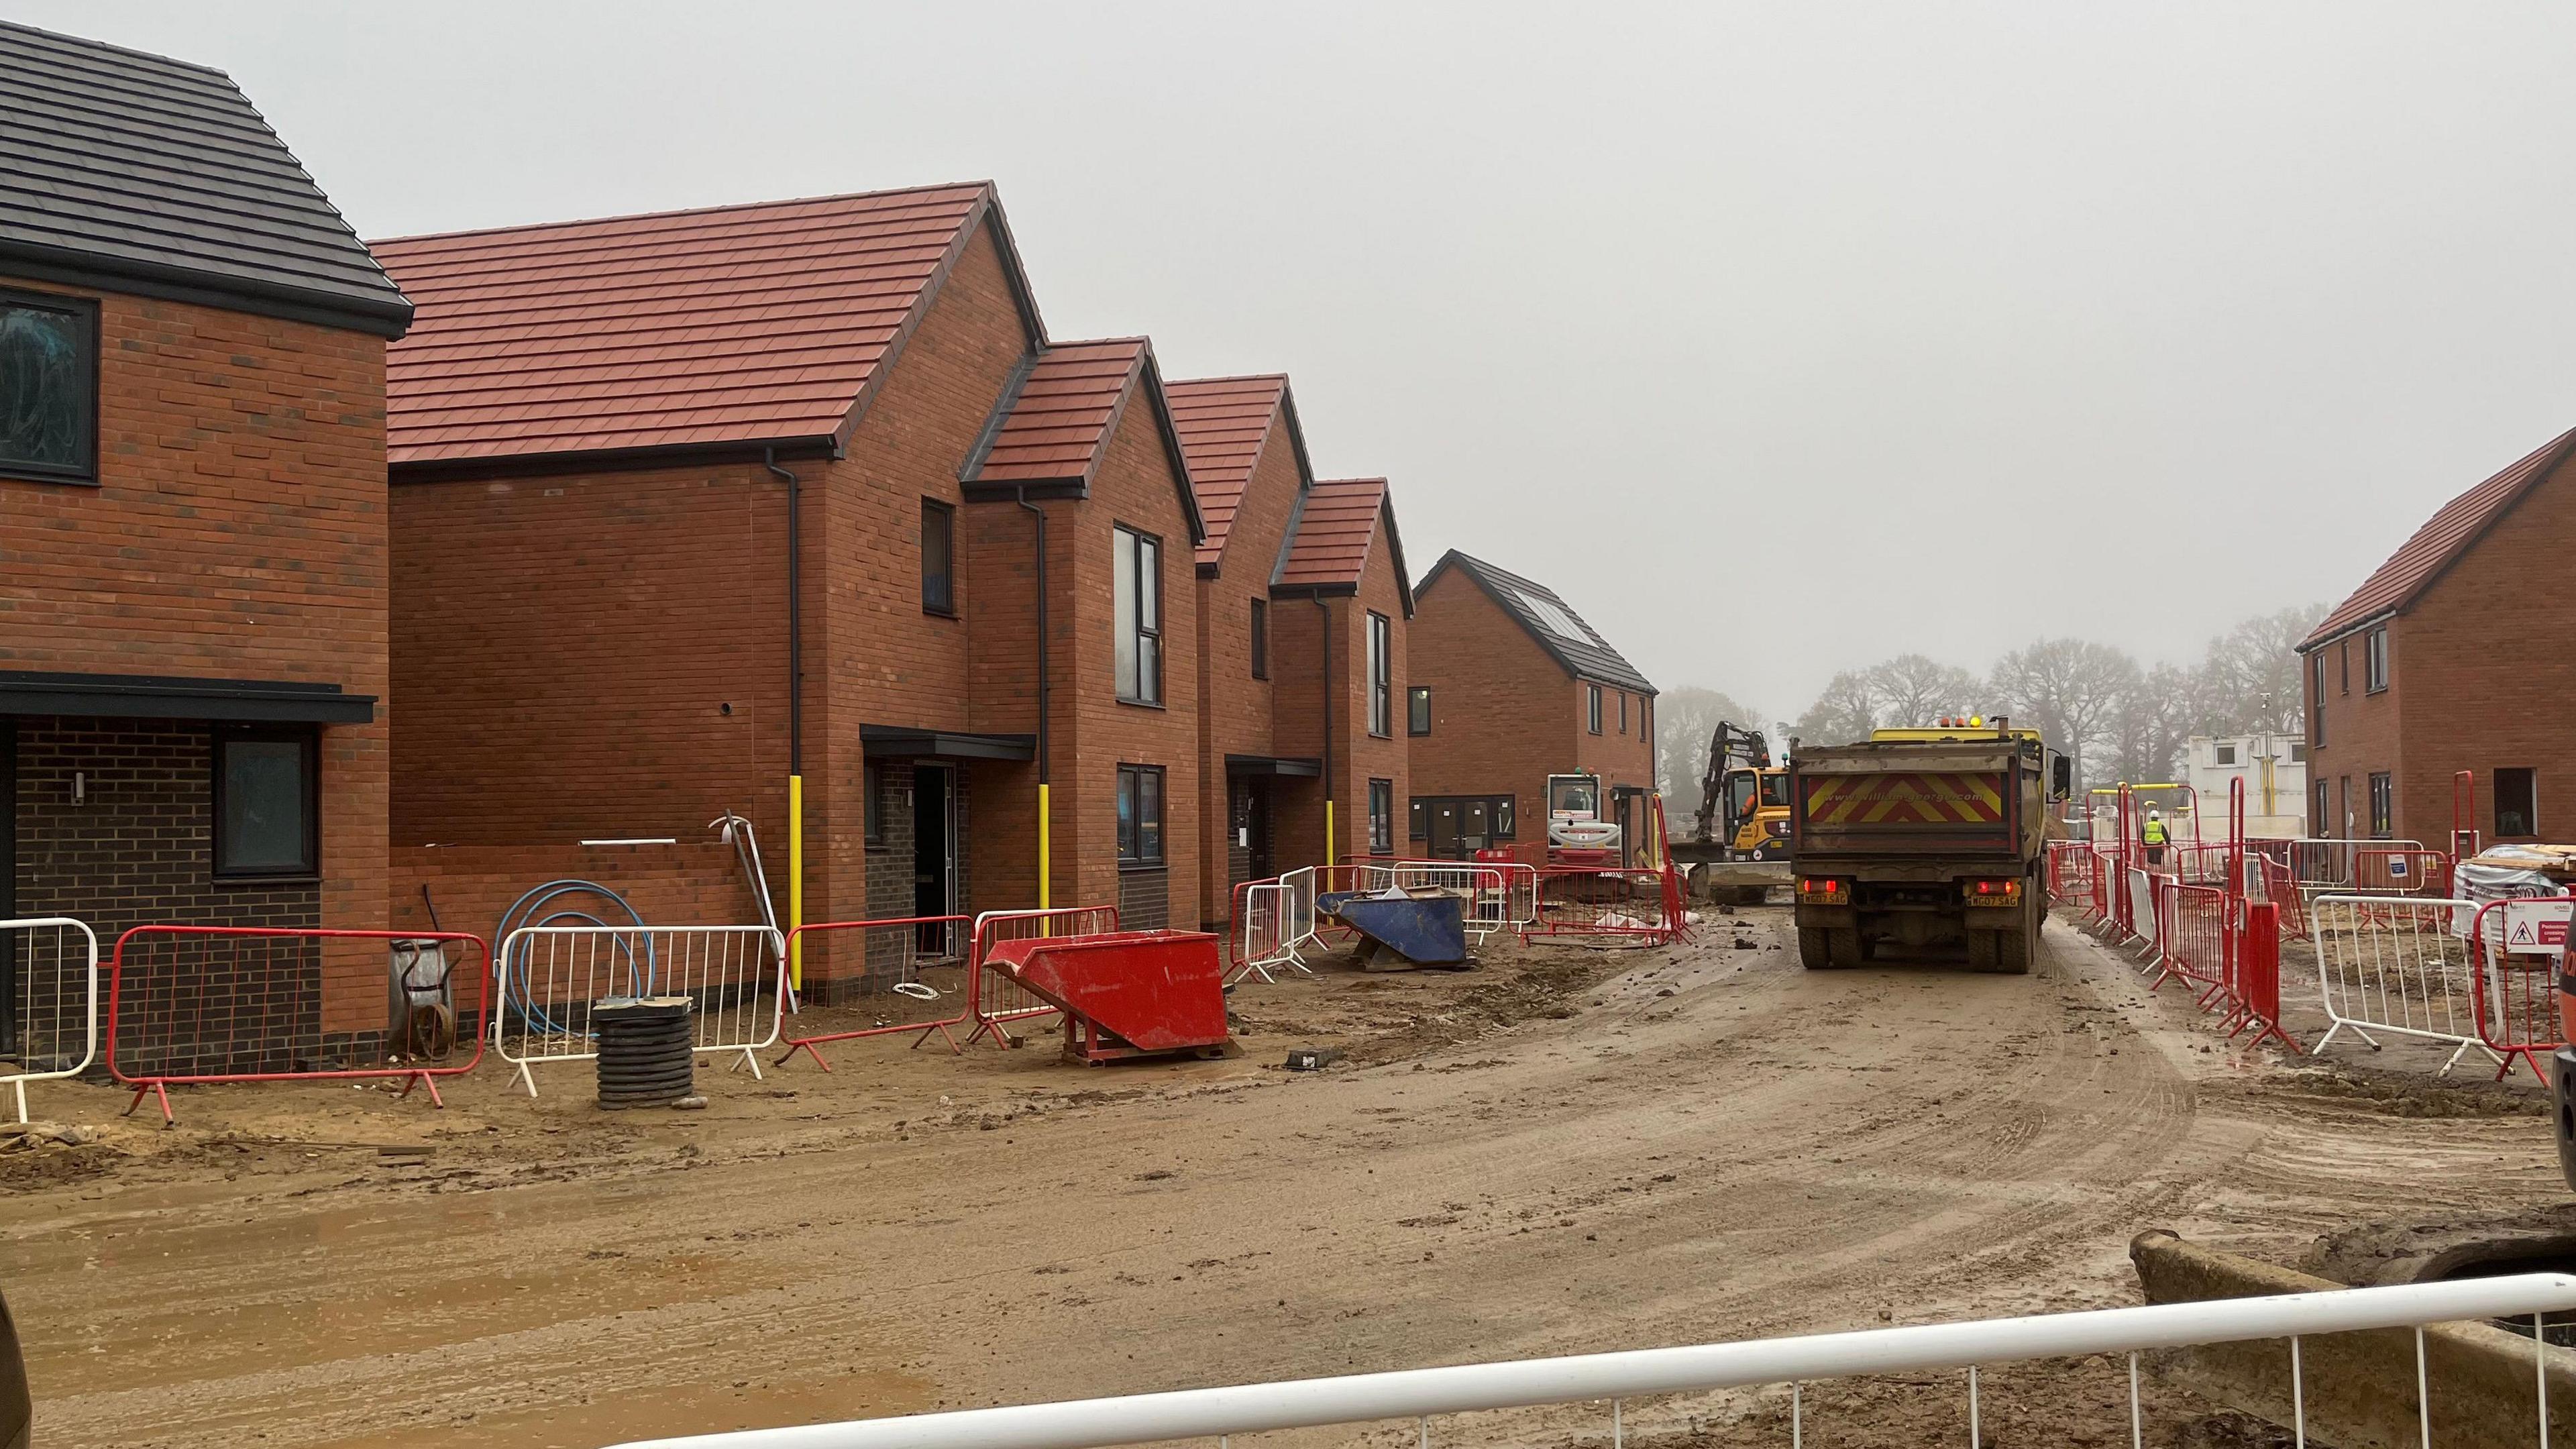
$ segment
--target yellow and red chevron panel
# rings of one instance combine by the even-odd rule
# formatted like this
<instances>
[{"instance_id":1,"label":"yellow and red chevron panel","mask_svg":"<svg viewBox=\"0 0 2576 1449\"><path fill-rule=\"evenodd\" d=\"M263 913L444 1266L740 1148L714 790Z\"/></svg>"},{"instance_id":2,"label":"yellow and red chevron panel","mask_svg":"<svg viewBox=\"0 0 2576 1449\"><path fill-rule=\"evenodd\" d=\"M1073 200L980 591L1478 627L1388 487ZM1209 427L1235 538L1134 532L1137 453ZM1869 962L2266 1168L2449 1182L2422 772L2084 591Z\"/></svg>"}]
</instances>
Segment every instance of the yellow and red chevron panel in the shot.
<instances>
[{"instance_id":1,"label":"yellow and red chevron panel","mask_svg":"<svg viewBox=\"0 0 2576 1449\"><path fill-rule=\"evenodd\" d=\"M1933 824L2001 824L2005 818L2001 781L1994 775L1946 773L1893 773L1881 774L1811 777L1807 782L1806 815L1810 824L1826 826Z\"/></svg>"}]
</instances>

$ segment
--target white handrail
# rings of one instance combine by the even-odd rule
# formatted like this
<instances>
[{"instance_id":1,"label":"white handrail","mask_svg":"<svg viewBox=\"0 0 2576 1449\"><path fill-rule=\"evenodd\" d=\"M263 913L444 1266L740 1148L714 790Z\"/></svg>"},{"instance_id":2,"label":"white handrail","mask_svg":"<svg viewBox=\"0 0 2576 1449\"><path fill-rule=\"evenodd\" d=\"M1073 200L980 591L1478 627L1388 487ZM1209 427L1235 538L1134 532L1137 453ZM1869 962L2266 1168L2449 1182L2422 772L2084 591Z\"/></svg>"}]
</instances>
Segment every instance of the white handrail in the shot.
<instances>
[{"instance_id":1,"label":"white handrail","mask_svg":"<svg viewBox=\"0 0 2576 1449\"><path fill-rule=\"evenodd\" d=\"M1965 1368L1988 1363L2338 1333L2576 1310L2576 1275L2534 1273L2491 1278L2160 1305L1354 1375L637 1441L615 1449L1082 1449L1360 1422L1879 1374Z\"/></svg>"}]
</instances>

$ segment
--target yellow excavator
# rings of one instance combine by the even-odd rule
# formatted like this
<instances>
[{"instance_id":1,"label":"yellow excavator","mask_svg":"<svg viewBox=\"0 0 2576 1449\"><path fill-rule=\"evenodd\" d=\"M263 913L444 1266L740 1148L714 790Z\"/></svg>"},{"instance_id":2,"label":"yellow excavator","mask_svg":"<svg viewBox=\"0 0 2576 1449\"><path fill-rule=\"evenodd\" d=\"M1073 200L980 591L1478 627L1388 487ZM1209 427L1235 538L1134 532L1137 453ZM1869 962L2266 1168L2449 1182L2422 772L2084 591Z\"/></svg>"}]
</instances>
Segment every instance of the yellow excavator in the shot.
<instances>
[{"instance_id":1,"label":"yellow excavator","mask_svg":"<svg viewBox=\"0 0 2576 1449\"><path fill-rule=\"evenodd\" d=\"M1767 889L1788 884L1791 831L1787 769L1775 765L1764 735L1721 720L1713 734L1703 778L1702 798L1689 837L1672 843L1675 860L1689 865L1693 890L1744 903L1760 903Z\"/></svg>"}]
</instances>

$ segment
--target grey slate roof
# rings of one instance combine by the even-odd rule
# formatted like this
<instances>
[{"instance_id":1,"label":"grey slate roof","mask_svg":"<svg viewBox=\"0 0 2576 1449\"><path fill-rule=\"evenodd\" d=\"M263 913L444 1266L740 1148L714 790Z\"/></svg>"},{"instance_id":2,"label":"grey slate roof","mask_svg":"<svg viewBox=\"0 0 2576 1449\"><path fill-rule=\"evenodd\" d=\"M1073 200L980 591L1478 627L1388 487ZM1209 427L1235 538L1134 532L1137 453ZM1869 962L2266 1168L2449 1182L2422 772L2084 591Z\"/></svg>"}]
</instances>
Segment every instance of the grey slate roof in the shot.
<instances>
[{"instance_id":1,"label":"grey slate roof","mask_svg":"<svg viewBox=\"0 0 2576 1449\"><path fill-rule=\"evenodd\" d=\"M399 336L410 322L411 306L299 162L227 75L206 67L0 21L0 273L181 299Z\"/></svg>"},{"instance_id":2,"label":"grey slate roof","mask_svg":"<svg viewBox=\"0 0 2576 1449\"><path fill-rule=\"evenodd\" d=\"M1475 582L1571 675L1654 695L1659 691L1550 588L1453 549L1438 560L1413 592L1420 597L1445 572L1454 567Z\"/></svg>"}]
</instances>

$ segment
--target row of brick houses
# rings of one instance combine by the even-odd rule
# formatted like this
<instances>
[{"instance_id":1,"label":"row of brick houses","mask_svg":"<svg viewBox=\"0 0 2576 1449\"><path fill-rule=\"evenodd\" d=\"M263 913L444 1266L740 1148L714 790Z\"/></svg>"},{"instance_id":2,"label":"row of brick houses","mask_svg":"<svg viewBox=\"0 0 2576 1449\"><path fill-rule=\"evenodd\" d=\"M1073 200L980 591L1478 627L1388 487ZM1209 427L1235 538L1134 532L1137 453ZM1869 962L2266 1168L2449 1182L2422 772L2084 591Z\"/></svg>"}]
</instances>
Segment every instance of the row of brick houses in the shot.
<instances>
[{"instance_id":1,"label":"row of brick houses","mask_svg":"<svg viewBox=\"0 0 2576 1449\"><path fill-rule=\"evenodd\" d=\"M485 928L527 886L563 876L614 882L650 920L752 921L760 909L711 821L748 817L783 896L792 813L802 820L801 916L810 922L1117 900L1131 925L1222 922L1236 883L1305 862L1421 853L1432 800L1527 801L1522 843L1544 841L1543 775L1581 766L1634 786L1651 782L1651 687L1544 587L1452 554L1413 587L1386 479L1317 479L1286 376L1165 380L1147 339L1049 336L993 186L977 183L362 243L228 77L201 67L0 22L0 548L12 586L0 603L0 917L69 913L108 933L148 920L362 929ZM364 1036L381 1010L383 965L352 953L300 1000L292 1032ZM1507 824L1439 839L1443 854L1515 838ZM1450 578L1475 578L1506 609L1487 613ZM809 983L827 998L846 973L822 960Z\"/></svg>"}]
</instances>

